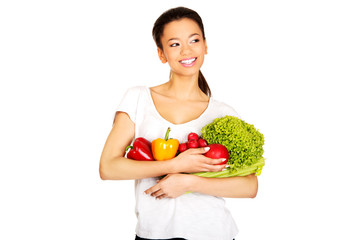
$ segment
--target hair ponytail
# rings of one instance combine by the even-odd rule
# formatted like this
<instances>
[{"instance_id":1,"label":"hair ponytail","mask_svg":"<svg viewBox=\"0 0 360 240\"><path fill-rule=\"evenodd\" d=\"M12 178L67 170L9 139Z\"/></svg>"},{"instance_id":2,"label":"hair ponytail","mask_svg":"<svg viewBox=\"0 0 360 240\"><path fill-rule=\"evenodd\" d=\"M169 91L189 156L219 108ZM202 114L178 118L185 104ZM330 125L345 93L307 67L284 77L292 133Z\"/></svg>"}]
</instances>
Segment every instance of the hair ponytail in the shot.
<instances>
[{"instance_id":1,"label":"hair ponytail","mask_svg":"<svg viewBox=\"0 0 360 240\"><path fill-rule=\"evenodd\" d=\"M203 39L205 39L205 35L203 23L201 18L197 12L188 8L182 7L179 7L170 9L165 12L158 18L154 24L152 32L153 38L157 46L163 51L163 47L161 41L161 37L163 34L164 26L169 23L173 21L182 19L187 18L192 20L196 22L202 31ZM199 71L198 83L199 87L207 96L211 97L211 91L209 86L203 74Z\"/></svg>"},{"instance_id":2,"label":"hair ponytail","mask_svg":"<svg viewBox=\"0 0 360 240\"><path fill-rule=\"evenodd\" d=\"M201 71L199 71L198 84L200 88L207 96L211 97L211 91L209 86L206 80Z\"/></svg>"}]
</instances>

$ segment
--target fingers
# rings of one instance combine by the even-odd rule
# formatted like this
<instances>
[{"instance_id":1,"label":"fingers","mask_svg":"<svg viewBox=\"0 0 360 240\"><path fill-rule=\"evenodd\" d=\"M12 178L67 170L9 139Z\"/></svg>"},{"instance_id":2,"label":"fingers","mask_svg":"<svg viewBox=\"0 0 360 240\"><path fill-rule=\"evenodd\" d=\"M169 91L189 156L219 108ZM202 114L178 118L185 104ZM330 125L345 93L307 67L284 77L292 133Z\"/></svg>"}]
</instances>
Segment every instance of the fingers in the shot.
<instances>
[{"instance_id":1,"label":"fingers","mask_svg":"<svg viewBox=\"0 0 360 240\"><path fill-rule=\"evenodd\" d=\"M210 150L210 147L205 147L201 148L191 148L187 150L186 151L191 154L203 154Z\"/></svg>"},{"instance_id":2,"label":"fingers","mask_svg":"<svg viewBox=\"0 0 360 240\"><path fill-rule=\"evenodd\" d=\"M227 165L226 164L222 164L220 165L208 165L204 171L209 172L219 172L224 170L224 168L225 170Z\"/></svg>"},{"instance_id":3,"label":"fingers","mask_svg":"<svg viewBox=\"0 0 360 240\"><path fill-rule=\"evenodd\" d=\"M217 159L206 158L205 162L205 166L206 170L204 171L213 172L217 172L225 170L228 165L226 164L226 160L225 158Z\"/></svg>"},{"instance_id":4,"label":"fingers","mask_svg":"<svg viewBox=\"0 0 360 240\"><path fill-rule=\"evenodd\" d=\"M158 185L156 185L150 188L143 192L146 194L150 194L152 196L156 197L161 195L164 194L164 193Z\"/></svg>"},{"instance_id":5,"label":"fingers","mask_svg":"<svg viewBox=\"0 0 360 240\"><path fill-rule=\"evenodd\" d=\"M205 147L201 148L192 148L187 150L188 153L191 154L198 154L202 155L201 157L207 160L206 163L216 165L216 164L220 164L226 160L225 158L218 159L214 159L206 157L203 154L210 150L210 148L208 147Z\"/></svg>"},{"instance_id":6,"label":"fingers","mask_svg":"<svg viewBox=\"0 0 360 240\"><path fill-rule=\"evenodd\" d=\"M209 151L210 149L210 147L205 147L203 148L202 149L203 153L205 153Z\"/></svg>"},{"instance_id":7,"label":"fingers","mask_svg":"<svg viewBox=\"0 0 360 240\"><path fill-rule=\"evenodd\" d=\"M154 197L158 198L162 196L163 195L164 195L163 198L165 195L165 194L163 190L161 189L158 190L158 191L151 193L151 196Z\"/></svg>"},{"instance_id":8,"label":"fingers","mask_svg":"<svg viewBox=\"0 0 360 240\"><path fill-rule=\"evenodd\" d=\"M206 163L213 165L216 165L221 164L227 160L224 158L218 159L206 158Z\"/></svg>"},{"instance_id":9,"label":"fingers","mask_svg":"<svg viewBox=\"0 0 360 240\"><path fill-rule=\"evenodd\" d=\"M155 198L158 199L162 199L168 196L166 194L162 194L164 195L161 195Z\"/></svg>"},{"instance_id":10,"label":"fingers","mask_svg":"<svg viewBox=\"0 0 360 240\"><path fill-rule=\"evenodd\" d=\"M162 180L166 179L168 176L165 177L165 178L161 180L157 180L157 184L150 188L144 191L144 193L151 196L156 198L157 199L161 199L167 197L167 195L161 187L161 184L159 184Z\"/></svg>"},{"instance_id":11,"label":"fingers","mask_svg":"<svg viewBox=\"0 0 360 240\"><path fill-rule=\"evenodd\" d=\"M157 199L161 199L167 197L169 197L161 188L157 187L155 188L156 184L154 187L150 188L143 193L148 194L150 194L150 196L155 197Z\"/></svg>"},{"instance_id":12,"label":"fingers","mask_svg":"<svg viewBox=\"0 0 360 240\"><path fill-rule=\"evenodd\" d=\"M160 190L160 187L157 185L154 186L144 191L145 194L151 194Z\"/></svg>"},{"instance_id":13,"label":"fingers","mask_svg":"<svg viewBox=\"0 0 360 240\"><path fill-rule=\"evenodd\" d=\"M183 167L182 172L218 172L224 170L226 166L227 165L223 163L226 159L223 158L219 159L213 159L205 156L204 153L206 153L211 148L207 147L202 147L204 148L191 148L181 153L180 158L178 158L181 163Z\"/></svg>"}]
</instances>

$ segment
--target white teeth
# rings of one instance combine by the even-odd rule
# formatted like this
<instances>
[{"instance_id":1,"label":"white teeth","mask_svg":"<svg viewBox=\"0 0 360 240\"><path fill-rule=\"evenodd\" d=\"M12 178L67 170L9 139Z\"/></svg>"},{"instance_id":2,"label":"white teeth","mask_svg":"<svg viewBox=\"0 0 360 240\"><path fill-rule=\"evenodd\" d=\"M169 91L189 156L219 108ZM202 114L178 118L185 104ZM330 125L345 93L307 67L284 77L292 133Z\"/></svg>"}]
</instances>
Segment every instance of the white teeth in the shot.
<instances>
[{"instance_id":1,"label":"white teeth","mask_svg":"<svg viewBox=\"0 0 360 240\"><path fill-rule=\"evenodd\" d=\"M181 61L180 62L184 64L190 64L196 60L196 58L194 58L190 59Z\"/></svg>"}]
</instances>

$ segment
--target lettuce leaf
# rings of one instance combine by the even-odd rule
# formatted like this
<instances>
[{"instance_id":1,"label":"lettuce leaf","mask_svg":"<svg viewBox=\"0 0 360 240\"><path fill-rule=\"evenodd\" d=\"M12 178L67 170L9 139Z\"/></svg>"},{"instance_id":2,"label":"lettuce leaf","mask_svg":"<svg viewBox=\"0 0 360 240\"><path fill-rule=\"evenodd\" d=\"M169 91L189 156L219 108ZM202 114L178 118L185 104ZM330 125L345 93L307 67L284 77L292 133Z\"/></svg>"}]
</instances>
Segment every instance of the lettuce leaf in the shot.
<instances>
[{"instance_id":1,"label":"lettuce leaf","mask_svg":"<svg viewBox=\"0 0 360 240\"><path fill-rule=\"evenodd\" d=\"M264 135L252 125L237 117L231 116L224 116L226 117L217 118L211 123L203 127L201 131L203 138L210 144L216 143L224 145L229 150L229 159L228 163L229 167L225 170L221 172L213 172L195 173L195 175L207 177L221 177L244 176L254 173L260 176L262 168L265 164L265 160L262 156L264 152L263 148L264 142Z\"/></svg>"}]
</instances>

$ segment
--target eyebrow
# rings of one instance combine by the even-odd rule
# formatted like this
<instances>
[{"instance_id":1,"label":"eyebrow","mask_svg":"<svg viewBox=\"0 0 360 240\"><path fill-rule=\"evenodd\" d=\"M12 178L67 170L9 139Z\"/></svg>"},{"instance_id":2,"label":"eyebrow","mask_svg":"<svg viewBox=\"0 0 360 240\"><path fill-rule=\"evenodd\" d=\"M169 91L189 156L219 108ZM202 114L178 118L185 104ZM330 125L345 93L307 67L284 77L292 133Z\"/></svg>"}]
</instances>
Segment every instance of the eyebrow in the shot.
<instances>
[{"instance_id":1,"label":"eyebrow","mask_svg":"<svg viewBox=\"0 0 360 240\"><path fill-rule=\"evenodd\" d=\"M190 38L196 35L200 36L200 34L196 33L194 33L190 35L189 38ZM179 40L179 38L172 38L168 40L168 42L174 40Z\"/></svg>"}]
</instances>

